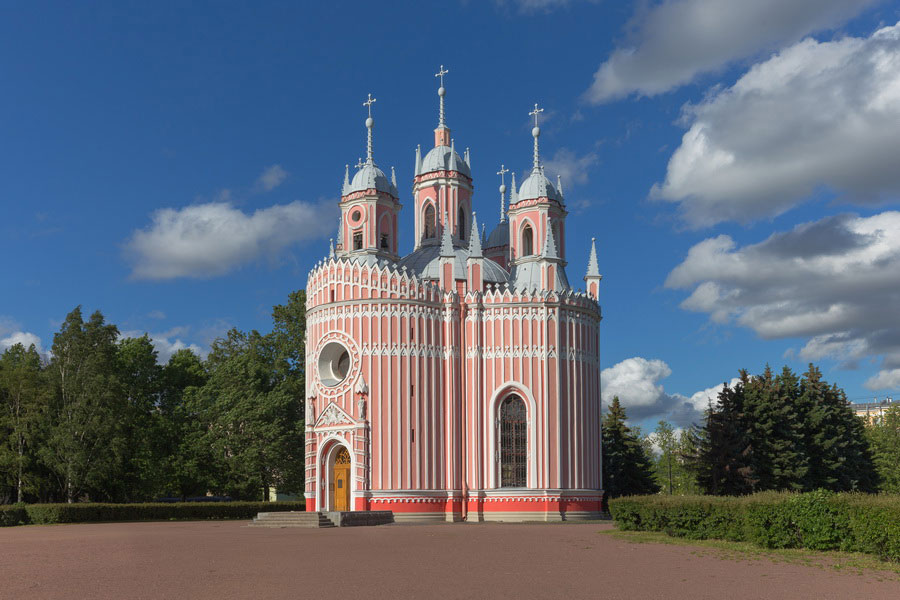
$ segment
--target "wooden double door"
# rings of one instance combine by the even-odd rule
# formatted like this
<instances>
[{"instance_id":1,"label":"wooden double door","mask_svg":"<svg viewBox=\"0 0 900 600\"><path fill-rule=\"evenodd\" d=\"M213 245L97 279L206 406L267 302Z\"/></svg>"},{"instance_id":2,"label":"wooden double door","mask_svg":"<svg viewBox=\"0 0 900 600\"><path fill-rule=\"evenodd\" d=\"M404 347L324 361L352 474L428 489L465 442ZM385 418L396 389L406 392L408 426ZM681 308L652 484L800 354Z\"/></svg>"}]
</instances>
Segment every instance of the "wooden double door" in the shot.
<instances>
[{"instance_id":1,"label":"wooden double door","mask_svg":"<svg viewBox=\"0 0 900 600\"><path fill-rule=\"evenodd\" d=\"M350 511L350 480L351 464L349 452L346 448L341 448L335 458L333 470L332 484L333 500L333 510L338 511Z\"/></svg>"}]
</instances>

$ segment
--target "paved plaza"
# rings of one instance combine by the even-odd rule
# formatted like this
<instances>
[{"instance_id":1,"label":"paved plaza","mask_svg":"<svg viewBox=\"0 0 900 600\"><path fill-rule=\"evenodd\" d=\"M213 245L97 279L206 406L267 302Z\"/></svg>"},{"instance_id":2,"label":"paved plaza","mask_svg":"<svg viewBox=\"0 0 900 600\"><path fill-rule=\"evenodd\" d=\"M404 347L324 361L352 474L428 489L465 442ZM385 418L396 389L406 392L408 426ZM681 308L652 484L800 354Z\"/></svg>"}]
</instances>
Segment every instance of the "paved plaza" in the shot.
<instances>
[{"instance_id":1,"label":"paved plaza","mask_svg":"<svg viewBox=\"0 0 900 600\"><path fill-rule=\"evenodd\" d=\"M757 598L823 599L900 598L900 582L896 575L873 573L860 574L765 560L736 560L719 557L713 552L694 553L689 546L635 543L598 533L613 526L606 524L480 524L402 525L323 529L268 529L247 527L246 521L89 524L0 528L0 598L21 600L66 598L121 599L190 598L194 599L391 598L483 599L488 589L492 598L666 598L711 598L720 599Z\"/></svg>"}]
</instances>

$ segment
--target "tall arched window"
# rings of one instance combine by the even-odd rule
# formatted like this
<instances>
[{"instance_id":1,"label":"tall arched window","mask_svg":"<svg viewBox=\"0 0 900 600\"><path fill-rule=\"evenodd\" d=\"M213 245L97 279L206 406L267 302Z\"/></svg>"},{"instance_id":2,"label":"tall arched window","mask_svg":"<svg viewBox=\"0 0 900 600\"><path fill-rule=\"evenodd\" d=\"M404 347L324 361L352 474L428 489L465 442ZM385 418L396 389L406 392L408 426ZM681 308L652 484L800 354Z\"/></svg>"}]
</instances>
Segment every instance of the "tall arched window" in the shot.
<instances>
[{"instance_id":1,"label":"tall arched window","mask_svg":"<svg viewBox=\"0 0 900 600\"><path fill-rule=\"evenodd\" d=\"M531 256L533 253L533 231L530 225L526 224L522 231L522 243L521 256Z\"/></svg>"},{"instance_id":2,"label":"tall arched window","mask_svg":"<svg viewBox=\"0 0 900 600\"><path fill-rule=\"evenodd\" d=\"M434 238L436 234L435 215L434 205L430 204L426 208L424 214L424 235L425 239L430 239Z\"/></svg>"},{"instance_id":3,"label":"tall arched window","mask_svg":"<svg viewBox=\"0 0 900 600\"><path fill-rule=\"evenodd\" d=\"M466 214L461 205L458 210L458 225L459 237L461 241L465 241L466 235Z\"/></svg>"},{"instance_id":4,"label":"tall arched window","mask_svg":"<svg viewBox=\"0 0 900 600\"><path fill-rule=\"evenodd\" d=\"M500 405L500 459L501 487L527 487L527 421L525 403L518 395L510 395L503 400Z\"/></svg>"}]
</instances>

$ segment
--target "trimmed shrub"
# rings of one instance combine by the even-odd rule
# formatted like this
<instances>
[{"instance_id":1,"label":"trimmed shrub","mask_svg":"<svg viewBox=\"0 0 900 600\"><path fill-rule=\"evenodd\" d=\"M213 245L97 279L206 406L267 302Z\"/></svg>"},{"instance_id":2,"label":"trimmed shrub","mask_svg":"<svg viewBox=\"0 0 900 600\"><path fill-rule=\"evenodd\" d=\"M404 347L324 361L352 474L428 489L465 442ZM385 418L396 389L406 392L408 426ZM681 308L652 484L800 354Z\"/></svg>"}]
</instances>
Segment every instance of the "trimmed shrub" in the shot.
<instances>
[{"instance_id":1,"label":"trimmed shrub","mask_svg":"<svg viewBox=\"0 0 900 600\"><path fill-rule=\"evenodd\" d=\"M611 499L610 511L618 527L623 530L661 531L673 536L695 539L745 540L766 548L805 548L813 550L834 550L859 551L876 555L885 560L900 561L900 496L855 494L851 493L838 494L822 490L802 494L769 492L742 497L686 496L639 496Z\"/></svg>"},{"instance_id":2,"label":"trimmed shrub","mask_svg":"<svg viewBox=\"0 0 900 600\"><path fill-rule=\"evenodd\" d=\"M0 525L72 523L128 521L174 520L239 519L248 519L261 512L304 510L305 501L293 502L205 502L115 504L93 503L54 504L36 504L8 507L0 507Z\"/></svg>"},{"instance_id":3,"label":"trimmed shrub","mask_svg":"<svg viewBox=\"0 0 900 600\"><path fill-rule=\"evenodd\" d=\"M0 506L0 527L7 526L13 526L27 523L27 514L24 505L20 504L8 506Z\"/></svg>"}]
</instances>

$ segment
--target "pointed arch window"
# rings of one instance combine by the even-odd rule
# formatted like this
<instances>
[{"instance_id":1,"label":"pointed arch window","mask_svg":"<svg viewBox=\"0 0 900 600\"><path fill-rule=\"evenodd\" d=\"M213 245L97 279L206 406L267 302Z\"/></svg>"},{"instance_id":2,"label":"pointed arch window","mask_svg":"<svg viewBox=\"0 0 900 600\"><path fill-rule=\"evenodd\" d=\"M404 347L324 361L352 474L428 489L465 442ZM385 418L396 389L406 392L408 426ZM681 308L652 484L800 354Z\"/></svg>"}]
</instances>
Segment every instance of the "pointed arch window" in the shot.
<instances>
[{"instance_id":1,"label":"pointed arch window","mask_svg":"<svg viewBox=\"0 0 900 600\"><path fill-rule=\"evenodd\" d=\"M527 487L527 417L525 404L522 398L514 394L505 398L500 405L500 480L501 487Z\"/></svg>"},{"instance_id":2,"label":"pointed arch window","mask_svg":"<svg viewBox=\"0 0 900 600\"><path fill-rule=\"evenodd\" d=\"M461 241L465 241L466 237L466 213L461 205L458 210L458 225L459 237Z\"/></svg>"},{"instance_id":3,"label":"pointed arch window","mask_svg":"<svg viewBox=\"0 0 900 600\"><path fill-rule=\"evenodd\" d=\"M532 227L526 223L522 231L521 257L530 256L533 254L533 249L534 237Z\"/></svg>"},{"instance_id":4,"label":"pointed arch window","mask_svg":"<svg viewBox=\"0 0 900 600\"><path fill-rule=\"evenodd\" d=\"M425 239L432 239L436 237L435 210L433 204L428 204L425 209L424 214L424 235Z\"/></svg>"}]
</instances>

